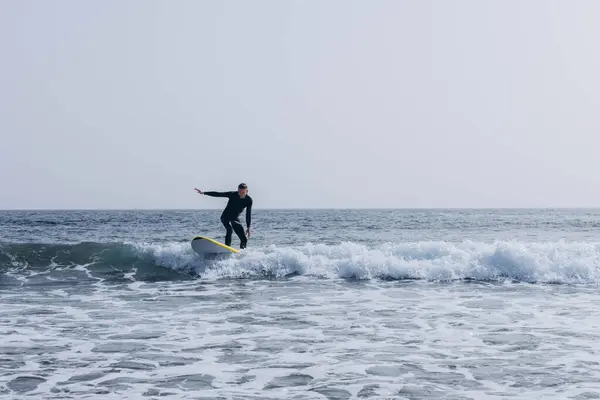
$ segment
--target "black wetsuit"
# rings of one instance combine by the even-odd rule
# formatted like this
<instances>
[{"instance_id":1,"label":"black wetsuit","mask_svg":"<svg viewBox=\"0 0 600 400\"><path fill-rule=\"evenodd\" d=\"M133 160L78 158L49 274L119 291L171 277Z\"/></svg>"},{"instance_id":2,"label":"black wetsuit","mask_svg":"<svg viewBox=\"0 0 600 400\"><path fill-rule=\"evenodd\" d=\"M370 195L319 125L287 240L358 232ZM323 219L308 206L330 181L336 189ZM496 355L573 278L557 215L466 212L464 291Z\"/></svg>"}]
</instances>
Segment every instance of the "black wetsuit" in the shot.
<instances>
[{"instance_id":1,"label":"black wetsuit","mask_svg":"<svg viewBox=\"0 0 600 400\"><path fill-rule=\"evenodd\" d=\"M225 197L229 199L226 207L221 216L221 221L226 229L225 245L229 246L231 245L232 235L232 229L240 239L240 249L246 248L247 238L245 234L244 229L239 219L241 212L246 208L246 223L248 228L250 227L251 221L252 198L248 195L243 198L240 197L237 191L225 192L218 192L210 191L203 194L214 197Z\"/></svg>"}]
</instances>

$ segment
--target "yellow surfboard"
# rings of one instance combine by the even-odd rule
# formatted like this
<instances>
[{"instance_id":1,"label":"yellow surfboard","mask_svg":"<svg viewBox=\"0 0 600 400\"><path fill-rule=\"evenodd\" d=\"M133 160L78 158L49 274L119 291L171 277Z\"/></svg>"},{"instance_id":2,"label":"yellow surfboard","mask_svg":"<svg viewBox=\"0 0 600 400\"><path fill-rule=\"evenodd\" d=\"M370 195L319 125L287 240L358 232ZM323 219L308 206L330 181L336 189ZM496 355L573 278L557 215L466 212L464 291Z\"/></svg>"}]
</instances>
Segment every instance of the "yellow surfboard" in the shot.
<instances>
[{"instance_id":1,"label":"yellow surfboard","mask_svg":"<svg viewBox=\"0 0 600 400\"><path fill-rule=\"evenodd\" d=\"M191 245L193 250L197 253L201 255L220 254L233 253L237 253L240 251L236 249L219 242L213 239L201 236L198 236L192 239Z\"/></svg>"}]
</instances>

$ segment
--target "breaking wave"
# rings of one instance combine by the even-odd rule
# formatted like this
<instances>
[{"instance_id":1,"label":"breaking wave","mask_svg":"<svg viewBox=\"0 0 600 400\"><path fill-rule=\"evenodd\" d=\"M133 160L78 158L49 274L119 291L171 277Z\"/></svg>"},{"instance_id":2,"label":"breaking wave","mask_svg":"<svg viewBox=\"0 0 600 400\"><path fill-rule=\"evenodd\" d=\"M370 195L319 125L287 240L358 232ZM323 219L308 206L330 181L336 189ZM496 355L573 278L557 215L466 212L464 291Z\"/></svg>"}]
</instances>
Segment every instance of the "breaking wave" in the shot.
<instances>
[{"instance_id":1,"label":"breaking wave","mask_svg":"<svg viewBox=\"0 0 600 400\"><path fill-rule=\"evenodd\" d=\"M326 279L358 279L450 281L470 280L483 281L512 281L534 283L577 284L600 284L600 243L549 242L545 243L507 242L486 243L466 241L461 243L437 242L388 243L374 247L348 242L337 245L311 244L295 247L270 246L247 250L242 253L204 261L192 251L189 242L152 244L132 243L26 244L0 244L0 261L1 285L46 283L50 280L54 282L96 280L117 282L129 280L153 281L164 280L198 279L281 278L298 275Z\"/></svg>"}]
</instances>

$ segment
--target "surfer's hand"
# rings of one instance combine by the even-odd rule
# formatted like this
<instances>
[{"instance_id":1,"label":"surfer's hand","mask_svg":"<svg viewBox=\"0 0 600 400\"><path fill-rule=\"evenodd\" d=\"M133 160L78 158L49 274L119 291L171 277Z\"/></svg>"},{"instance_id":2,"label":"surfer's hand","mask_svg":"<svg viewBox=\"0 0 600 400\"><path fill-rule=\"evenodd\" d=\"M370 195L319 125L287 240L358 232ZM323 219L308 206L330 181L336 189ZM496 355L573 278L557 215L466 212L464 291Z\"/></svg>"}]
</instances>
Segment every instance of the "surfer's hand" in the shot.
<instances>
[{"instance_id":1,"label":"surfer's hand","mask_svg":"<svg viewBox=\"0 0 600 400\"><path fill-rule=\"evenodd\" d=\"M248 226L247 231L247 237L250 238L251 234L250 228Z\"/></svg>"},{"instance_id":2,"label":"surfer's hand","mask_svg":"<svg viewBox=\"0 0 600 400\"><path fill-rule=\"evenodd\" d=\"M194 190L198 192L199 194L203 194L204 193L200 190L196 188Z\"/></svg>"}]
</instances>

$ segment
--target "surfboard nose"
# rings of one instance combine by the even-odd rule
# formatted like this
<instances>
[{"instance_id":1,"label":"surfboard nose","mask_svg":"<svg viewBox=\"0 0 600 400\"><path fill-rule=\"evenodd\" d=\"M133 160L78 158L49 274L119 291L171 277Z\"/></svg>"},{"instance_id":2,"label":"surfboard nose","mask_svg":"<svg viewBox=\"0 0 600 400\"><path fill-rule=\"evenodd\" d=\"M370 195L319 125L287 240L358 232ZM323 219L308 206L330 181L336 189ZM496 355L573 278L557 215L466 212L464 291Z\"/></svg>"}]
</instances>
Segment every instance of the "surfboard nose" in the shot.
<instances>
[{"instance_id":1,"label":"surfboard nose","mask_svg":"<svg viewBox=\"0 0 600 400\"><path fill-rule=\"evenodd\" d=\"M238 253L240 251L236 249L210 238L202 236L198 236L193 238L191 242L192 249L197 253L201 255L216 254Z\"/></svg>"}]
</instances>

